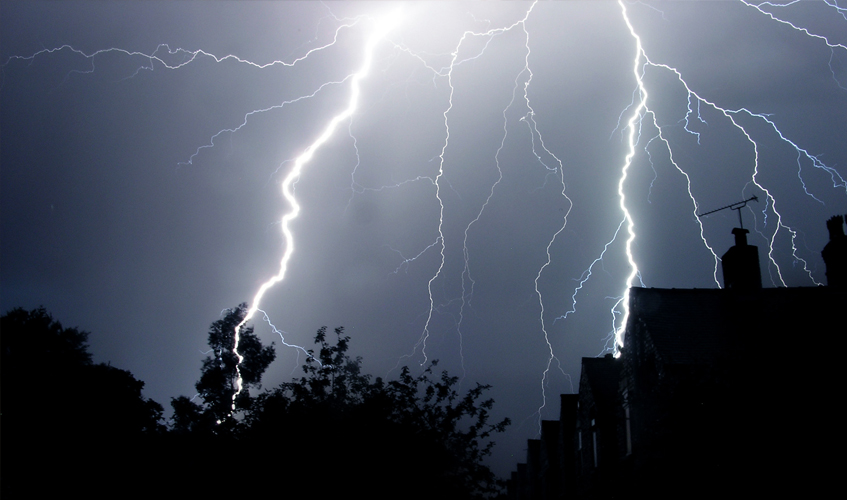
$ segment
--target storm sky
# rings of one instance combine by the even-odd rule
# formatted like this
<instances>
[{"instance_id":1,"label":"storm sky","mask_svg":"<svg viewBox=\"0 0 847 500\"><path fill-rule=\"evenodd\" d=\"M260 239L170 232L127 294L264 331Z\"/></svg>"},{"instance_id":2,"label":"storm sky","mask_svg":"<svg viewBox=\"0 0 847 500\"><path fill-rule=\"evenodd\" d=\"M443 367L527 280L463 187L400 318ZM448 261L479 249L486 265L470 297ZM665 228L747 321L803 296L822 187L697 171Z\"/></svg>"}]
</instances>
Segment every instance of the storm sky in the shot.
<instances>
[{"instance_id":1,"label":"storm sky","mask_svg":"<svg viewBox=\"0 0 847 500\"><path fill-rule=\"evenodd\" d=\"M259 286L278 271L285 245L279 221L290 208L279 187L296 159L350 103L353 80L366 58L366 42L390 13L398 23L377 44L354 112L316 152L293 187L302 211L290 225L296 246L285 279L265 295L260 306L288 343L310 348L318 326L344 326L370 374L392 377L403 364L418 372L425 357L463 379L463 387L491 383L497 417L510 416L514 423L498 441L493 464L501 476L525 457L525 439L536 436L540 418L558 418L558 394L576 389L581 357L610 353L623 310L619 303L632 270L626 252L630 221L636 236L629 246L639 274L632 284L666 288L716 288L723 281L715 260L732 244L738 214L728 209L698 220L697 214L757 196L741 213L751 243L758 246L765 286L812 286L826 281L820 252L827 240L826 218L847 212L847 47L847 14L831 0L756 7L740 2L341 3L293 2L3 2L0 18L0 294L1 309L44 306L65 325L88 330L93 358L128 370L146 382L145 395L167 405L172 396L194 395L209 326L227 308L252 301ZM252 323L263 342L277 344L277 359L263 378L267 388L299 375L302 352L283 343L259 313Z\"/></svg>"}]
</instances>

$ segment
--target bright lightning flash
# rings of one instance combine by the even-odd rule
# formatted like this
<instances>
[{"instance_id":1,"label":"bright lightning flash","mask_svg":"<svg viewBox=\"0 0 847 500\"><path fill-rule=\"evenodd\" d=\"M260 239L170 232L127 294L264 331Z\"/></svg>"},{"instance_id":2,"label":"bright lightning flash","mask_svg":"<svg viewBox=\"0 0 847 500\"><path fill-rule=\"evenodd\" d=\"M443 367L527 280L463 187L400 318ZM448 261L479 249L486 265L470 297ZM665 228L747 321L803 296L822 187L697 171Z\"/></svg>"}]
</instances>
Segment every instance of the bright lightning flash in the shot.
<instances>
[{"instance_id":1,"label":"bright lightning flash","mask_svg":"<svg viewBox=\"0 0 847 500\"><path fill-rule=\"evenodd\" d=\"M532 268L533 276L523 278L534 287L527 302L532 302L534 319L541 328L536 337L543 337L543 371L533 372L533 378L540 373L541 405L529 418L537 415L540 430L542 411L546 409L552 368L562 354L553 348L558 339L547 328L576 314L578 294L596 274L595 267L606 259L623 259L627 270L615 276L611 310L611 330L603 329L608 335L604 349L619 354L625 342L624 334L629 316L630 287L644 283L635 254L636 227L645 228L644 220L637 227L635 217L639 214L632 201L637 197L629 185L637 169L638 154L644 153L658 178L650 148L663 148L668 164L684 178L690 203L692 222L698 225L703 247L709 252L714 263L712 275L715 284L719 287L718 271L720 259L707 239L703 223L697 216L700 205L695 197L684 154L675 154L669 129L674 126L695 137L699 148L702 130L722 122L735 134L739 134L749 152L750 177L744 179L743 198L753 191L762 198L764 207L753 212L756 233L767 243L768 269L773 286L786 286L786 280L775 255L778 235L790 242L791 248L786 252L804 272L812 284L818 284L805 260L799 256L796 244L799 230L791 226L781 214L787 203L759 176L760 145L762 134L768 134L770 139L796 153L796 174L806 195L820 204L824 198L805 183L802 165L810 165L828 175L834 188L847 194L847 183L835 168L826 164L806 146L802 147L779 128L777 119L765 111L722 105L717 99L707 100L703 90L694 88L677 68L661 61L645 47L628 10L648 8L665 16L658 8L643 3L618 0L622 19L634 46L634 57L627 59L621 74L631 74L635 84L630 102L628 87L622 92L629 103L619 115L613 135L619 130L623 147L615 152L614 167L620 166L614 193L609 188L609 197L617 196L614 224L602 237L609 238L605 244L592 249L594 259L581 274L576 271L575 288L559 295L570 298L566 313L554 312L552 324L545 316L555 309L550 305L552 293L542 294L541 282L560 262L575 258L559 251L574 203L571 198L578 190L571 189L577 176L570 168L567 158L553 146L547 148L538 123L548 110L534 100L533 73L530 62L539 52L530 51L531 29L526 25L543 16L544 3L522 4L514 17L492 29L492 22L473 18L475 29L458 28L442 53L435 56L422 50L417 52L388 37L403 21L399 8L380 18L361 16L351 19L337 19L335 35L330 42L314 48L290 62L278 61L259 64L231 55L220 57L201 50L190 51L159 45L149 54L114 48L85 53L68 45L41 50L28 57L12 56L0 68L15 60L32 62L37 56L67 50L90 61L91 70L72 70L72 74L94 72L94 58L112 52L131 58L142 58L145 62L127 79L160 65L169 70L179 69L198 59L207 58L218 63L226 61L260 69L276 65L291 67L337 44L341 30L367 24L368 34L362 48L362 61L355 72L333 81L327 81L301 96L247 113L239 125L219 131L205 144L197 148L184 164L191 164L205 149L215 147L217 139L224 134L237 132L258 114L275 110L313 97L329 86L349 85L349 97L344 108L323 125L318 136L296 157L279 165L288 169L279 187L287 210L281 217L283 249L277 272L263 282L254 295L246 315L235 328L233 353L238 357L237 372L231 408L235 411L235 403L243 388L240 367L243 358L238 351L241 329L259 313L286 345L306 353L304 348L286 343L283 333L273 325L261 306L267 292L285 279L296 249L292 223L300 216L301 206L295 194L295 185L309 167L316 168L315 156L348 120L351 125L348 129L356 156L356 164L351 173L351 198L366 191L376 192L420 181L431 184L434 190L433 206L437 205L438 219L431 221L437 229L428 235L426 242L406 257L401 251L385 245L402 258L393 273L397 274L426 253L439 251L438 263L426 271L426 300L421 298L420 317L425 319L420 335L408 354L401 356L396 363L420 353L425 364L431 354L427 350L436 315L454 304L458 304L455 325L459 340L459 356L463 373L465 368L463 330L467 330L476 283L470 248L471 233L477 231L490 202L503 191L504 167L510 160L505 152L509 131L518 128L525 134L526 157L516 161L542 167L545 186L555 183L556 199L562 208L555 221L555 227L544 229L544 240L536 249L538 264ZM359 150L352 132L353 117L359 108L363 81L371 74L377 48L382 43L389 45L398 55L408 56L435 88L444 81L447 89L446 99L438 101L434 116L439 122L438 144L425 155L436 168L426 175L414 175L393 185L378 187L364 187L355 180L359 163ZM512 96L505 107L496 109L498 146L485 153L497 172L480 204L472 207L469 217L461 221L461 237L452 238L449 229L451 211L445 208L445 194L452 189L449 175L454 167L448 155L456 145L461 111L459 107L460 73L456 69L481 59L497 37L508 35L518 42L513 53L523 60L508 75ZM742 10L753 9L794 36L805 36L831 52L830 70L838 87L846 90L844 81L838 79L833 65L836 55L847 51L847 46L780 18L776 13L797 3L752 2L741 0ZM659 72L670 77L674 86L686 95L685 109L670 119L658 115L662 108L655 103L666 98L655 88L648 88L647 72ZM461 251L461 290L439 303L438 290L439 280L446 281L450 266L445 264L451 247ZM847 21L847 11L828 0L824 3ZM561 99L566 101L575 97L563 92ZM708 123L704 117L705 109L711 114ZM537 66L538 82L544 80ZM623 253L614 243L620 244L622 239ZM565 288L557 281L556 290ZM570 381L560 364L559 370ZM644 37L648 46L652 39ZM653 188L651 181L648 202ZM754 121L759 128L749 126ZM566 178L570 190L566 193Z\"/></svg>"},{"instance_id":2,"label":"bright lightning flash","mask_svg":"<svg viewBox=\"0 0 847 500\"><path fill-rule=\"evenodd\" d=\"M700 114L701 106L712 108L728 120L732 127L738 130L750 144L753 152L753 174L748 184L763 192L767 201L761 213L766 226L768 208L773 211L777 222L769 238L759 228L755 229L768 243L769 272L773 268L775 275L770 277L774 286L787 286L779 265L774 256L774 249L779 232L783 229L790 234L792 259L801 265L812 284L821 285L813 276L807 262L797 254L796 240L799 231L784 223L782 215L777 209L777 199L758 179L759 169L759 145L737 117L745 115L762 121L769 126L780 140L790 145L797 152L798 176L805 192L811 198L822 203L815 195L808 190L801 174L801 160L806 159L816 168L825 171L831 178L833 187L847 189L847 184L837 171L786 137L767 114L753 112L745 108L731 109L723 107L698 95L683 78L679 70L666 64L658 63L650 60L640 38L630 20L624 0L618 0L625 23L636 44L636 54L633 64L633 72L637 85L636 94L638 98L625 127L628 131L628 152L625 158L618 185L619 206L623 214L627 229L625 252L630 269L622 296L612 308L613 319L617 316L617 307L622 308L620 322L614 330L616 355L624 344L624 333L629 315L629 289L640 274L631 249L635 238L635 225L627 205L624 185L639 142L640 133L645 117L651 116L652 126L658 130L658 138L668 151L670 163L685 177L693 209L692 213L699 226L701 240L714 259L714 280L719 288L718 274L719 258L705 238L703 224L696 215L699 206L692 192L690 177L674 159L672 146L663 135L655 113L648 105L648 94L644 79L644 72L648 67L671 72L688 93L688 111L683 119L685 131L696 136L699 145L700 134L687 128L693 113L701 123L707 124ZM825 37L781 19L764 10L762 6L781 7L787 6L768 2L755 5L743 0L742 3L757 10L772 19L823 43L833 51L837 49L847 49L845 45L832 42ZM843 87L832 72L839 87ZM696 102L696 111L692 106L692 102Z\"/></svg>"},{"instance_id":3,"label":"bright lightning flash","mask_svg":"<svg viewBox=\"0 0 847 500\"><path fill-rule=\"evenodd\" d=\"M276 284L284 280L288 265L295 250L293 234L289 224L298 217L301 208L293 192L293 185L300 176L304 168L313 158L317 150L331 138L339 124L351 117L357 108L361 91L360 83L370 72L376 45L400 22L400 13L396 10L380 19L374 21L374 30L365 45L363 63L359 70L350 76L350 97L347 107L332 118L318 138L308 146L302 154L295 159L293 167L284 178L281 185L282 195L290 207L289 211L283 216L281 226L285 249L282 256L278 273L263 283L255 294L250 307L243 320L236 326L233 352L238 357L236 384L236 388L232 398L232 410L235 411L235 402L243 388L240 367L243 358L238 351L241 329L260 309L261 301L267 291Z\"/></svg>"}]
</instances>

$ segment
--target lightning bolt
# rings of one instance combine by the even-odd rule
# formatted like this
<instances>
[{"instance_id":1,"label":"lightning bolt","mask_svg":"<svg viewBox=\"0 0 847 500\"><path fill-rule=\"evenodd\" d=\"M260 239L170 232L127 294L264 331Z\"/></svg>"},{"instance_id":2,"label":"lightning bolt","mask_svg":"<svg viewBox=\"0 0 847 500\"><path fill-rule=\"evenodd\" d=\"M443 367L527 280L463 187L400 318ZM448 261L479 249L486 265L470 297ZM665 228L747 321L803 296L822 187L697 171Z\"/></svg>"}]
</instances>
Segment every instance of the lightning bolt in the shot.
<instances>
[{"instance_id":1,"label":"lightning bolt","mask_svg":"<svg viewBox=\"0 0 847 500\"><path fill-rule=\"evenodd\" d=\"M320 365L322 365L321 361L313 356L302 346L295 344L291 344L286 341L285 338L286 333L275 326L266 312L260 309L256 310L262 314L264 320L272 330L275 333L280 337L281 343L287 347L294 348L297 352L297 360L294 367L299 366L299 355L301 351L304 354L308 357L310 357Z\"/></svg>"},{"instance_id":2,"label":"lightning bolt","mask_svg":"<svg viewBox=\"0 0 847 500\"><path fill-rule=\"evenodd\" d=\"M320 134L295 160L293 166L281 183L281 192L290 209L283 215L281 225L285 249L281 258L278 272L259 287L244 318L235 328L233 352L239 360L236 366L236 387L232 399L232 409L234 412L236 399L243 389L240 367L243 358L238 351L241 327L249 321L259 310L262 299L268 290L278 283L284 280L288 265L295 250L293 234L289 224L298 217L301 209L293 191L293 185L319 149L331 138L339 124L351 117L357 108L361 91L360 83L370 72L376 46L399 22L399 12L395 11L378 20L374 20L375 28L364 47L364 60L359 70L348 77L350 81L350 96L347 107L333 117Z\"/></svg>"},{"instance_id":3,"label":"lightning bolt","mask_svg":"<svg viewBox=\"0 0 847 500\"><path fill-rule=\"evenodd\" d=\"M633 72L637 86L636 93L638 97L625 128L628 132L628 152L624 160L618 185L619 206L624 218L627 235L625 252L630 271L624 282L625 289L620 300L613 309L613 317L621 316L615 328L615 351L624 345L624 333L629 314L629 290L639 272L632 249L636 237L634 221L626 203L625 184L639 141L641 127L645 117L649 116L653 127L658 131L657 137L665 147L671 164L685 177L695 216L699 205L692 192L692 182L690 176L673 158L673 150L670 143L664 136L655 112L648 106L648 92L643 78L647 67L671 72L687 92L688 100L687 112L682 119L685 131L696 136L699 145L701 135L688 127L693 115L704 125L709 125L701 116L701 106L708 106L723 115L749 142L753 151L753 173L748 184L762 191L767 199L766 205L761 213L766 226L768 207L777 218L773 230L768 237L757 226L756 230L768 243L769 274L774 285L787 286L779 265L774 257L774 248L781 229L789 233L791 244L791 254L795 261L801 263L804 271L813 284L820 285L814 278L806 260L799 256L796 242L798 231L784 222L775 197L758 179L759 171L759 146L753 136L738 119L739 115L755 118L768 124L780 139L791 146L797 153L798 176L806 194L817 201L821 202L807 187L802 175L802 160L808 160L814 168L823 170L829 174L835 188L847 188L847 184L839 173L820 159L785 136L768 114L752 112L746 108L726 108L706 99L694 91L685 80L679 70L669 65L652 61L646 53L640 37L631 23L625 2L618 0L622 15L629 31L636 44ZM806 29L779 18L763 9L764 5L775 6L768 1L757 5L741 0L744 4L756 9L773 20L786 25L824 43L832 50L847 48L841 44L831 42L827 37L813 33ZM706 239L702 222L697 217L702 243L713 256L715 264L713 276L715 282L719 287L718 275L719 258ZM827 4L837 9L843 16L843 10L832 4ZM585 284L583 279L578 288ZM618 315L617 307L622 309Z\"/></svg>"},{"instance_id":4,"label":"lightning bolt","mask_svg":"<svg viewBox=\"0 0 847 500\"><path fill-rule=\"evenodd\" d=\"M534 288L540 311L539 318L542 336L547 349L547 361L541 377L541 405L537 412L540 430L541 414L547 403L546 391L549 372L554 361L558 362L545 323L544 299L538 283L542 275L553 260L552 247L566 226L573 203L566 193L563 166L561 161L546 145L534 117L536 113L530 103L529 90L533 76L530 66L530 35L525 24L538 2L533 2L520 19L509 25L501 28L490 28L480 31L467 30L462 34L450 55L450 62L445 69L428 64L424 58L408 51L432 72L434 79L440 77L446 79L449 90L447 105L442 114L445 137L438 157L438 170L434 178L435 196L439 209L436 239L414 257L403 259L397 271L418 258L434 246L439 247L439 264L427 283L429 306L421 334L410 353L401 357L394 369L398 368L403 359L413 357L419 348L423 359L422 365L428 361L427 344L434 313L440 309L433 292L433 287L444 271L448 242L443 229L445 221L445 207L441 194L443 186L446 164L445 156L451 140L450 119L455 91L454 71L460 64L480 58L495 37L520 28L524 37L523 46L525 50L523 64L515 76L511 99L501 112L503 133L500 139L500 145L494 153L493 163L497 171L497 178L489 187L487 195L474 216L464 228L462 239L462 261L460 303L456 323L456 331L458 335L460 363L464 374L463 337L462 327L466 310L470 308L476 282L471 271L471 258L468 242L473 226L479 222L504 176L499 160L508 136L508 112L515 105L518 95L518 90L522 85L521 101L528 111L518 120L527 126L533 154L537 162L547 170L549 175L555 174L561 186L560 195L567 203L567 208L561 218L561 224L551 236L545 248L546 260L537 272L534 281ZM460 55L466 42L475 37L486 37L483 49L461 60ZM554 166L548 165L542 155L552 158ZM562 369L559 361L559 369L569 382L570 378Z\"/></svg>"},{"instance_id":5,"label":"lightning bolt","mask_svg":"<svg viewBox=\"0 0 847 500\"><path fill-rule=\"evenodd\" d=\"M445 171L445 155L450 144L450 127L449 116L453 106L453 99L455 92L454 79L454 70L463 63L482 57L494 37L510 31L519 26L525 27L525 23L537 2L533 2L522 18L509 26L478 31L468 30L464 31L451 54L450 62L446 69L436 69L417 54L412 55L433 73L433 78L445 77L449 88L448 103L442 114L445 133L444 141L438 157L438 174L434 177L435 195L439 208L439 218L437 228L438 237L427 249L438 244L440 259L438 268L428 281L427 290L429 301L429 308L420 337L413 347L411 353L401 356L394 369L398 368L403 360L414 356L419 347L423 357L422 366L428 361L427 348L427 341L430 335L430 326L437 307L433 292L433 283L442 275L446 258L445 252L446 248L444 229L444 202L441 196L442 181ZM461 325L468 296L465 279L473 282L469 272L467 244L467 234L473 224L478 221L492 196L499 179L491 187L488 197L475 218L466 226L463 252L465 259L465 268L462 274L462 304L459 315L458 330L461 345ZM475 37L487 37L486 44L476 55L459 60L459 54L466 41ZM501 180L502 173L497 162ZM424 254L425 250L417 256ZM405 259L404 264L409 262Z\"/></svg>"},{"instance_id":6,"label":"lightning bolt","mask_svg":"<svg viewBox=\"0 0 847 500\"><path fill-rule=\"evenodd\" d=\"M686 162L687 151L674 142L675 132L699 148L707 142L709 128L726 127L745 145L744 168L751 172L742 189L743 198L754 193L762 198L764 206L748 207L756 237L765 243L768 275L773 286L785 286L791 279L784 270L788 256L802 270L804 282L819 285L800 247L804 234L785 216L792 208L764 175L766 149L776 143L789 152L789 172L810 199L822 205L827 198L815 184L807 182L812 172L827 179L836 191L847 193L847 182L825 157L787 132L783 118L755 106L743 107L710 97L709 90L698 87L683 66L664 61L646 46L630 12L642 8L666 21L665 13L648 3L618 1L621 17L635 50L622 75L634 83L630 102L621 112L609 139L620 137L621 151L615 162L614 216L590 251L572 281L552 294L544 285L556 264L575 257L561 253L578 188L568 158L544 140L554 135L540 123L548 110L536 102L533 85L544 80L540 71L533 75L529 20L542 17L543 3L525 4L511 20L492 29L493 22L474 17L472 30L460 30L437 57L388 37L400 22L398 15L338 19L332 39L293 59L256 62L232 55L219 56L202 50L187 50L160 43L150 54L112 47L88 53L67 45L7 59L2 68L15 61L31 64L37 57L66 52L84 67L70 71L59 85L75 75L94 73L105 54L121 55L134 62L125 80L149 71L178 70L201 61L242 65L246 71L298 67L309 58L338 44L341 33L354 28L368 30L360 52L364 56L356 72L321 83L296 96L250 111L188 151L180 166L195 165L227 136L240 132L260 115L289 108L333 89L350 89L345 107L320 127L318 136L296 157L282 162L271 178L278 182L286 210L280 221L283 249L277 273L265 280L254 295L246 318L235 328L235 353L238 358L239 329L259 314L286 346L306 354L306 349L286 341L286 333L276 327L261 306L269 289L284 281L296 250L292 226L302 211L294 190L298 180L309 168L319 169L315 155L346 123L356 160L350 171L348 209L356 196L422 184L438 213L421 246L383 245L392 254L387 276L400 275L425 255L438 261L419 284L421 295L425 280L427 298L418 303L411 349L396 362L421 354L423 366L435 350L430 338L438 316L454 315L460 363L464 375L466 341L473 312L479 265L471 249L474 237L484 225L492 200L502 195L507 142L516 129L531 151L530 161L545 177L541 188L553 189L562 209L536 249L539 260L532 268L532 291L526 301L533 310L532 333L542 353L540 406L529 418L538 415L539 427L556 365L565 377L553 325L569 329L572 317L583 311L586 285L599 276L606 260L623 259L627 270L612 277L615 291L605 293L611 322L603 349L618 353L625 342L624 334L629 315L629 289L644 284L646 269L639 268L639 232L645 225L634 205L640 195L631 188L642 154L653 171L646 202L654 196L653 185L659 176L658 165L666 164L684 186L690 203L691 222L696 223L703 250L711 255L708 268L717 287L720 260L699 217L698 172ZM379 44L393 48L391 56L409 58L433 88L447 86L446 99L439 102L432 115L438 122L437 143L421 158L430 158L426 174L404 176L371 186L359 175L368 163L352 130L363 80L371 73ZM453 193L462 200L460 185L452 186L450 174L457 168L450 155L455 147L462 81L457 69L487 56L496 38L509 33L518 40L515 49L522 62L504 81L512 90L506 106L492 110L498 127L486 158L494 180L483 187L484 192L451 234L449 224L456 222L449 203ZM764 19L791 36L802 37L830 52L829 67L835 85L846 90L839 67L847 47L833 35L821 34L788 19L801 2L755 2L739 0L754 18ZM648 77L660 73L680 94L678 112L666 113L658 103L664 96ZM448 281L452 252L460 253L460 291L440 293L440 285ZM821 3L838 19L847 21L847 11L832 0ZM550 304L557 293L565 303L559 310ZM233 405L243 386L239 371Z\"/></svg>"},{"instance_id":7,"label":"lightning bolt","mask_svg":"<svg viewBox=\"0 0 847 500\"><path fill-rule=\"evenodd\" d=\"M350 28L360 22L361 18L357 18L351 21L343 22L336 30L333 40L323 45L309 50L302 56L289 61L277 60L266 63L258 63L230 54L221 57L203 50L187 50L183 48L171 48L169 44L159 44L153 52L149 53L138 51L131 51L117 47L102 49L91 52L86 52L67 44L52 48L45 48L27 56L14 55L9 57L2 67L15 60L32 62L40 56L65 51L69 51L82 57L89 62L91 68L84 70L71 70L59 85L65 83L71 74L91 74L96 70L95 59L100 56L112 53L122 54L131 58L140 58L146 60L146 64L137 67L133 73L121 80L132 79L142 71L154 71L157 63L167 70L178 70L202 58L208 58L217 63L232 61L258 69L264 69L276 66L293 67L301 61L305 60L314 53L322 51L336 44L338 40L338 35L343 29Z\"/></svg>"},{"instance_id":8,"label":"lightning bolt","mask_svg":"<svg viewBox=\"0 0 847 500\"><path fill-rule=\"evenodd\" d=\"M542 275L552 261L551 248L567 225L568 217L573 207L573 202L566 192L566 186L564 176L564 166L561 160L546 147L541 133L534 118L535 112L530 103L528 91L533 76L529 64L530 51L529 46L529 35L524 24L524 31L527 37L526 42L527 49L525 63L525 68L529 75L524 84L524 100L530 113L520 119L526 122L530 130L532 141L532 152L541 164L551 172L558 172L561 189L560 195L567 201L568 207L562 217L562 224L552 235L545 248L546 260L539 269L534 280L534 289L539 303L539 320L545 343L548 349L547 361L541 379L541 391L542 401L537 411L538 417L538 431L540 435L542 422L542 413L547 403L546 391L549 372L554 359L557 363L559 369L570 383L570 376L564 372L558 359L556 358L544 318L545 312L543 296L539 288L539 281ZM544 164L541 157L535 148L535 139L537 135L541 149L556 161L557 167L551 168ZM571 382L571 391L573 387Z\"/></svg>"},{"instance_id":9,"label":"lightning bolt","mask_svg":"<svg viewBox=\"0 0 847 500\"><path fill-rule=\"evenodd\" d=\"M639 61L644 54L640 38L635 32L626 14L626 7L623 2L618 0L627 26L636 42L636 55L633 67L633 71L637 84L639 100L627 124L629 150L624 160L618 185L619 206L623 215L623 223L626 227L627 235L625 246L626 259L630 267L630 272L625 281L625 289L621 300L624 310L621 321L621 325L615 332L616 341L615 350L623 346L624 329L629 315L629 293L633 281L638 274L638 268L632 253L632 244L635 239L634 221L626 205L626 197L624 191L624 186L633 158L636 153L636 140L639 122L643 112L648 111L647 104L648 95L641 76Z\"/></svg>"}]
</instances>

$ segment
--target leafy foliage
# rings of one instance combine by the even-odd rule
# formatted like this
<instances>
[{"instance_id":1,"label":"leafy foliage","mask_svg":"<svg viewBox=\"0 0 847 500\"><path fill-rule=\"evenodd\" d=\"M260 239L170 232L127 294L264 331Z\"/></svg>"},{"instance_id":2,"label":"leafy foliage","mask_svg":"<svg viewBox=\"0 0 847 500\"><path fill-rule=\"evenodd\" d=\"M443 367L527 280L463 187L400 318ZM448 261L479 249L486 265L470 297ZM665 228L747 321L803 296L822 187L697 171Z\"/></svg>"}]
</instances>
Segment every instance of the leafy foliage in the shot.
<instances>
[{"instance_id":1,"label":"leafy foliage","mask_svg":"<svg viewBox=\"0 0 847 500\"><path fill-rule=\"evenodd\" d=\"M324 457L345 458L343 467L333 470L334 482L345 485L343 489L367 491L371 497L395 497L401 490L404 498L472 498L495 493L498 489L494 475L482 461L490 452L495 443L489 439L494 433L502 432L509 423L509 419L493 424L489 422L493 399L480 400L489 386L478 384L463 395L457 391L458 377L451 377L445 370L438 378L433 375L434 362L418 376L412 376L408 368L402 369L399 379L386 382L362 373L362 359L348 357L349 338L337 327L335 345L326 342L326 328L320 328L314 340L321 348L316 356L312 350L303 367L305 375L257 397L247 419L249 436L256 442L266 443L284 441L289 449L297 449L297 459L286 463L285 470L296 470L299 477L310 477L310 469L301 467L303 463L319 463Z\"/></svg>"},{"instance_id":2,"label":"leafy foliage","mask_svg":"<svg viewBox=\"0 0 847 500\"><path fill-rule=\"evenodd\" d=\"M0 368L0 392L2 396L2 438L4 459L2 481L2 496L11 498L67 496L69 485L81 484L80 478L97 471L98 482L87 483L86 498L115 493L111 486L131 477L149 443L160 438L165 429L161 422L163 410L161 405L142 396L143 383L127 371L104 364L94 364L87 344L88 333L74 328L65 328L41 307L30 311L17 308L0 317L0 342L2 349ZM44 471L50 471L50 481L44 481Z\"/></svg>"},{"instance_id":3,"label":"leafy foliage","mask_svg":"<svg viewBox=\"0 0 847 500\"><path fill-rule=\"evenodd\" d=\"M197 483L186 478L206 478L222 468L248 466L257 477L282 477L286 487L313 491L320 498L363 492L370 498L477 498L497 493L495 477L483 462L494 444L490 438L510 422L489 423L493 400L482 398L488 387L480 384L460 395L457 377L434 373L435 361L417 377L404 367L396 380L386 381L362 373L362 359L348 356L350 338L336 328L334 342L328 342L326 328L319 329L314 340L319 348L306 359L302 376L252 398L246 389L236 401L237 415L232 415L232 396L235 390L236 357L232 352L235 328L247 314L243 303L210 326L209 339L212 355L203 360L198 403L186 397L174 398L171 432L163 432L161 405L142 397L143 383L124 370L93 362L87 348L87 332L62 327L43 308L32 311L14 309L0 319L2 338L3 452L16 459L3 469L2 483L3 495L55 496L73 484L90 498L110 497L125 484L136 483L139 494L156 494L165 488L174 495L196 495ZM239 351L243 357L240 369L244 387L259 387L262 375L275 356L273 346L263 346L251 328L241 327ZM276 493L281 484L267 481L249 483L227 477L214 482L214 497ZM39 482L36 475L47 469L58 481Z\"/></svg>"},{"instance_id":4,"label":"leafy foliage","mask_svg":"<svg viewBox=\"0 0 847 500\"><path fill-rule=\"evenodd\" d=\"M161 421L163 409L159 404L142 396L143 382L138 380L129 372L104 364L94 364L87 345L88 332L64 327L43 308L27 311L16 307L0 318L0 333L2 337L2 359L0 380L2 384L4 425L38 428L38 435L64 435L68 428L77 434L95 431L99 435L113 437L163 431Z\"/></svg>"},{"instance_id":5,"label":"leafy foliage","mask_svg":"<svg viewBox=\"0 0 847 500\"><path fill-rule=\"evenodd\" d=\"M50 366L77 366L90 365L92 361L87 342L89 333L75 328L65 328L42 307L29 311L19 308L13 309L0 318L0 330L2 337L3 360L24 364L35 363Z\"/></svg>"},{"instance_id":6,"label":"leafy foliage","mask_svg":"<svg viewBox=\"0 0 847 500\"><path fill-rule=\"evenodd\" d=\"M233 397L237 388L236 384L239 371L244 389L235 400L235 411L248 409L250 405L249 387L260 387L261 376L275 358L273 344L264 347L251 327L241 326L239 333L239 343L238 350L242 358L240 365L234 352L236 327L242 322L247 313L247 305L243 303L237 307L229 310L223 318L212 323L209 330L208 343L214 356L207 356L203 361L200 379L195 385L203 404L200 405L183 396L172 400L172 406L174 410L173 429L180 432L204 429L211 432L232 431L239 423L230 416L233 412Z\"/></svg>"}]
</instances>

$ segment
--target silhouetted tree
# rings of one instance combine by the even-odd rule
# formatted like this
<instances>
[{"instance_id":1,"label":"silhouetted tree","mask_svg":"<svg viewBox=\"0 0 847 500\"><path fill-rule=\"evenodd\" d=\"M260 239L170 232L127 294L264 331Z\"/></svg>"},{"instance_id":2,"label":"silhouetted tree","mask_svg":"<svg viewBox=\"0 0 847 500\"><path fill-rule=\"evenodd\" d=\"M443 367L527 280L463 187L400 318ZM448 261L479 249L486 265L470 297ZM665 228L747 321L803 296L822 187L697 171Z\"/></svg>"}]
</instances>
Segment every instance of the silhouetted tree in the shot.
<instances>
[{"instance_id":1,"label":"silhouetted tree","mask_svg":"<svg viewBox=\"0 0 847 500\"><path fill-rule=\"evenodd\" d=\"M433 378L434 361L419 377L412 376L408 368L402 368L399 379L386 382L361 373L362 359L348 356L349 339L338 327L334 346L326 341L326 328L321 328L314 339L320 348L316 356L312 350L303 367L306 375L257 396L246 420L249 440L275 452L264 461L275 471L284 471L299 482L319 479L325 472L332 475L331 483L321 482L317 492L324 496L354 492L364 493L370 498L472 498L494 494L498 489L494 475L482 461L493 447L492 434L502 432L509 423L508 418L496 424L488 423L493 400L479 400L490 386L478 384L463 396L455 389L459 379L442 372L441 377ZM322 463L339 464L327 471ZM256 462L262 463L260 450Z\"/></svg>"},{"instance_id":2,"label":"silhouetted tree","mask_svg":"<svg viewBox=\"0 0 847 500\"><path fill-rule=\"evenodd\" d=\"M129 372L104 364L94 364L88 351L88 333L74 328L65 328L42 308L27 311L16 307L0 318L0 333L2 340L2 362L0 366L0 384L2 384L4 433L15 425L36 426L39 434L64 433L65 429L73 429L73 433L91 433L90 439L100 435L110 437L163 431L161 423L163 408L157 403L142 396L143 382L138 380Z\"/></svg>"},{"instance_id":3,"label":"silhouetted tree","mask_svg":"<svg viewBox=\"0 0 847 500\"><path fill-rule=\"evenodd\" d=\"M200 379L195 385L203 404L198 404L183 396L171 400L174 411L172 427L176 432L210 432L231 431L239 422L231 416L233 412L233 397L237 388L236 383L239 371L242 381L242 390L235 402L235 411L247 409L250 405L249 387L260 387L261 376L275 358L273 344L264 347L251 327L244 326L240 327L238 352L242 357L240 364L233 350L235 343L235 330L247 314L247 305L243 303L237 307L229 310L223 318L214 322L209 329L208 343L212 353L203 360Z\"/></svg>"},{"instance_id":4,"label":"silhouetted tree","mask_svg":"<svg viewBox=\"0 0 847 500\"><path fill-rule=\"evenodd\" d=\"M0 392L2 396L2 428L3 458L2 479L3 495L35 497L73 490L83 491L79 485L82 477L86 478L86 493L94 496L114 478L131 470L127 450L138 456L141 444L164 431L161 405L142 396L143 382L138 380L129 372L104 364L93 364L87 343L88 333L74 328L65 328L42 308L27 311L16 307L0 318L0 343L2 355L0 365ZM51 479L47 482L41 477L48 470Z\"/></svg>"},{"instance_id":5,"label":"silhouetted tree","mask_svg":"<svg viewBox=\"0 0 847 500\"><path fill-rule=\"evenodd\" d=\"M0 318L0 335L2 335L3 379L13 375L11 363L23 366L65 367L89 365L93 362L88 350L87 340L89 333L75 328L64 328L42 307L29 311L19 308L12 309Z\"/></svg>"}]
</instances>

